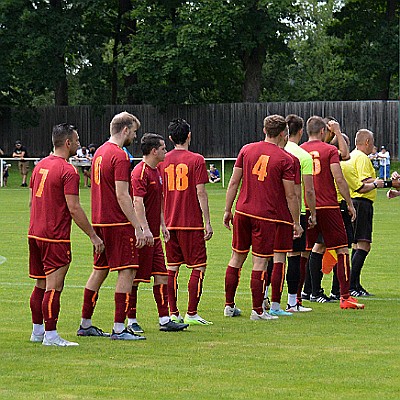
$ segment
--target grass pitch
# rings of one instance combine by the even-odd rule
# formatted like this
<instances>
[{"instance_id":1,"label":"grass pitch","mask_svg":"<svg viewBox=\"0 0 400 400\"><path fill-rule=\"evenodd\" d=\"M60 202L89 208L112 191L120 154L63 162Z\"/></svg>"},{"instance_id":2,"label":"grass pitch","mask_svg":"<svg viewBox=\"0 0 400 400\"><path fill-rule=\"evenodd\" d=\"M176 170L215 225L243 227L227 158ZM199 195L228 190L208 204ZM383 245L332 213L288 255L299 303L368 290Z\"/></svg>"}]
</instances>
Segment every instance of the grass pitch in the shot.
<instances>
[{"instance_id":1,"label":"grass pitch","mask_svg":"<svg viewBox=\"0 0 400 400\"><path fill-rule=\"evenodd\" d=\"M343 399L400 399L400 344L397 336L400 329L400 296L398 286L400 275L397 248L400 236L397 221L400 199L386 200L385 190L380 190L375 208L374 242L363 271L363 285L377 296L365 300L366 310L339 310L339 304L312 304L313 312L272 321L250 321L251 300L249 284L251 266L248 260L244 267L236 300L243 313L240 318L223 318L225 269L229 259L231 234L222 225L225 189L219 184L208 186L214 236L208 244L208 264L199 314L215 323L211 326L189 328L187 332L171 333L159 332L157 312L150 285L139 286L138 319L145 330L146 341L135 343L113 342L105 338L76 338L76 331L79 325L83 288L91 271L91 246L88 238L74 225L72 237L73 260L62 296L58 330L65 339L79 341L78 348L49 348L29 342L31 330L29 299L33 283L27 276L28 254L26 234L29 220L28 189L19 188L19 176L12 170L8 188L0 188L1 224L0 255L6 258L0 266L0 398L22 399L118 399L122 398L151 399L316 399L326 398ZM111 274L101 291L93 322L108 331L112 328L115 275ZM186 312L188 271L181 267L178 302L182 312ZM90 190L81 188L81 203L88 212ZM329 293L331 276L325 276L324 287ZM281 302L286 303L286 288Z\"/></svg>"}]
</instances>

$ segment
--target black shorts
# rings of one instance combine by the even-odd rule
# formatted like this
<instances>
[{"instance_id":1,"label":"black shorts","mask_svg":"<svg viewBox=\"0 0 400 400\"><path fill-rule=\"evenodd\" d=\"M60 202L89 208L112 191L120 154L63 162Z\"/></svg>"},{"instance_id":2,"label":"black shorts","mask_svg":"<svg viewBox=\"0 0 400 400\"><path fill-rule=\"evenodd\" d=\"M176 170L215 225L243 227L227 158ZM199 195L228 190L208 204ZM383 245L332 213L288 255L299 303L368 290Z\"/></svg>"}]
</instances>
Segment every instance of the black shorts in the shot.
<instances>
[{"instance_id":1,"label":"black shorts","mask_svg":"<svg viewBox=\"0 0 400 400\"><path fill-rule=\"evenodd\" d=\"M362 198L354 198L353 202L357 215L356 219L353 223L354 236L353 243L360 241L372 242L372 233L373 211L373 203L371 200Z\"/></svg>"},{"instance_id":2,"label":"black shorts","mask_svg":"<svg viewBox=\"0 0 400 400\"><path fill-rule=\"evenodd\" d=\"M340 209L342 216L347 236L348 240L348 248L351 248L354 240L354 237L353 224L351 220L351 216L349 215L348 210L347 204L345 200L342 200L340 204Z\"/></svg>"},{"instance_id":3,"label":"black shorts","mask_svg":"<svg viewBox=\"0 0 400 400\"><path fill-rule=\"evenodd\" d=\"M306 249L306 234L308 225L307 220L308 220L306 215L301 214L300 217L300 224L302 227L304 231L301 237L293 240L293 252L298 252L305 251Z\"/></svg>"}]
</instances>

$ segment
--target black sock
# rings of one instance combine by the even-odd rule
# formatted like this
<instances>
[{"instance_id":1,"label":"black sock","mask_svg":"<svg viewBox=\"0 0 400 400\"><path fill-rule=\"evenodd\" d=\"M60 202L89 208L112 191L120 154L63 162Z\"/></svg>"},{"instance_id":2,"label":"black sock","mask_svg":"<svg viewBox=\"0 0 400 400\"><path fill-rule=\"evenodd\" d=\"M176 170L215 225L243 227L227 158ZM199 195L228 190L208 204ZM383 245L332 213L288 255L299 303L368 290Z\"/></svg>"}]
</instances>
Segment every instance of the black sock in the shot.
<instances>
[{"instance_id":1,"label":"black sock","mask_svg":"<svg viewBox=\"0 0 400 400\"><path fill-rule=\"evenodd\" d=\"M309 259L307 260L306 269L306 275L303 290L304 293L311 294L312 291L311 278L309 263Z\"/></svg>"},{"instance_id":2,"label":"black sock","mask_svg":"<svg viewBox=\"0 0 400 400\"><path fill-rule=\"evenodd\" d=\"M292 256L287 258L288 262L287 273L286 278L288 289L287 289L289 294L296 294L299 283L300 277L300 260L301 256L299 255L295 255L297 256Z\"/></svg>"},{"instance_id":3,"label":"black sock","mask_svg":"<svg viewBox=\"0 0 400 400\"><path fill-rule=\"evenodd\" d=\"M312 294L313 296L317 296L322 292L321 283L323 275L322 270L322 262L323 254L315 253L316 252L311 252L309 260L310 273L311 277L312 290Z\"/></svg>"},{"instance_id":4,"label":"black sock","mask_svg":"<svg viewBox=\"0 0 400 400\"><path fill-rule=\"evenodd\" d=\"M367 251L361 249L357 249L352 258L351 276L350 283L350 290L358 290L361 288L360 285L360 280L361 270L363 266L368 253Z\"/></svg>"},{"instance_id":5,"label":"black sock","mask_svg":"<svg viewBox=\"0 0 400 400\"><path fill-rule=\"evenodd\" d=\"M337 265L335 265L335 267L333 269L332 286L331 292L332 294L340 296L340 287L339 282L337 276Z\"/></svg>"}]
</instances>

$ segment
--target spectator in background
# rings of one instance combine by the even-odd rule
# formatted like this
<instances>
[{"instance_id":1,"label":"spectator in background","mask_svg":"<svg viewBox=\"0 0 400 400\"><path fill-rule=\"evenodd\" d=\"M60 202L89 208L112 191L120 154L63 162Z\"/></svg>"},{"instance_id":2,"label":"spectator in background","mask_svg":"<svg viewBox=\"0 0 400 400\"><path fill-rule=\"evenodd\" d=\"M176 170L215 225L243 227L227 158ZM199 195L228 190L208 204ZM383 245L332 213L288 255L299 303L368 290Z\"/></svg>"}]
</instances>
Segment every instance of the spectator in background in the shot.
<instances>
[{"instance_id":1,"label":"spectator in background","mask_svg":"<svg viewBox=\"0 0 400 400\"><path fill-rule=\"evenodd\" d=\"M90 179L91 168L90 164L91 160L90 154L88 148L84 146L83 146L79 149L78 149L75 157L78 161L82 163L81 168L84 178L84 187L90 187L89 179ZM87 165L82 165L85 164Z\"/></svg>"},{"instance_id":2,"label":"spectator in background","mask_svg":"<svg viewBox=\"0 0 400 400\"><path fill-rule=\"evenodd\" d=\"M376 146L374 146L373 149L372 154L371 152L368 156L371 161L373 166L376 172L377 171L379 170L379 165L378 150Z\"/></svg>"},{"instance_id":3,"label":"spectator in background","mask_svg":"<svg viewBox=\"0 0 400 400\"><path fill-rule=\"evenodd\" d=\"M20 160L18 162L18 166L21 176L22 174L22 180L21 187L27 187L27 176L29 168L29 162L25 160L24 159L28 157L28 155L26 147L22 145L21 141L18 139L15 143L15 146L12 157Z\"/></svg>"},{"instance_id":4,"label":"spectator in background","mask_svg":"<svg viewBox=\"0 0 400 400\"><path fill-rule=\"evenodd\" d=\"M6 186L7 186L7 182L9 174L8 169L8 164L4 161L2 161L3 165L3 185ZM4 151L0 148L0 156L2 156L4 155Z\"/></svg>"},{"instance_id":5,"label":"spectator in background","mask_svg":"<svg viewBox=\"0 0 400 400\"><path fill-rule=\"evenodd\" d=\"M210 164L210 169L208 170L209 176L209 182L211 183L215 183L220 182L220 174L218 170L215 166L214 164Z\"/></svg>"},{"instance_id":6,"label":"spectator in background","mask_svg":"<svg viewBox=\"0 0 400 400\"><path fill-rule=\"evenodd\" d=\"M379 177L384 180L389 179L390 175L390 155L389 151L386 150L385 146L381 146L381 150L378 154L379 164L380 164L379 171Z\"/></svg>"}]
</instances>

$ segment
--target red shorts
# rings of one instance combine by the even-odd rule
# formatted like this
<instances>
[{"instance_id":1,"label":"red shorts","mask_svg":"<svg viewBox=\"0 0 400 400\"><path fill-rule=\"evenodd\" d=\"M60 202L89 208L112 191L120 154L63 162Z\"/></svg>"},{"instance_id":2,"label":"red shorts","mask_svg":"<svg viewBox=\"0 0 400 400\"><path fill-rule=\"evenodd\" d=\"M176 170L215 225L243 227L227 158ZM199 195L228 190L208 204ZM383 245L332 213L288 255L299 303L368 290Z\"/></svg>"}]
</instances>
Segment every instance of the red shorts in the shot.
<instances>
[{"instance_id":1,"label":"red shorts","mask_svg":"<svg viewBox=\"0 0 400 400\"><path fill-rule=\"evenodd\" d=\"M277 252L286 253L292 251L293 247L293 225L289 224L280 223L276 223L276 231L274 241L274 251Z\"/></svg>"},{"instance_id":2,"label":"red shorts","mask_svg":"<svg viewBox=\"0 0 400 400\"><path fill-rule=\"evenodd\" d=\"M34 279L44 279L50 274L59 268L63 267L71 262L72 258L71 251L71 242L52 242L29 238L28 237L29 251L29 276Z\"/></svg>"},{"instance_id":3,"label":"red shorts","mask_svg":"<svg viewBox=\"0 0 400 400\"><path fill-rule=\"evenodd\" d=\"M167 260L169 266L179 266L182 264L186 264L188 268L206 267L207 257L203 230L170 230L170 240L165 244Z\"/></svg>"},{"instance_id":4,"label":"red shorts","mask_svg":"<svg viewBox=\"0 0 400 400\"><path fill-rule=\"evenodd\" d=\"M163 252L161 239L159 238L154 240L154 246L145 246L139 250L139 269L138 269L135 277L134 282L150 282L151 276L158 275L163 275L167 276L168 274L165 264L164 254Z\"/></svg>"},{"instance_id":5,"label":"red shorts","mask_svg":"<svg viewBox=\"0 0 400 400\"><path fill-rule=\"evenodd\" d=\"M112 271L130 268L138 269L138 250L135 246L136 242L135 230L131 224L127 225L110 226L104 227L95 226L94 228L96 233L103 241L106 249L100 254L94 253L94 269L109 269Z\"/></svg>"},{"instance_id":6,"label":"red shorts","mask_svg":"<svg viewBox=\"0 0 400 400\"><path fill-rule=\"evenodd\" d=\"M269 257L273 256L277 224L275 222L263 220L237 213L235 213L233 221L233 228L232 249L238 253L248 253L252 246L252 254L259 257Z\"/></svg>"},{"instance_id":7,"label":"red shorts","mask_svg":"<svg viewBox=\"0 0 400 400\"><path fill-rule=\"evenodd\" d=\"M335 208L331 208L317 209L316 211L317 223L315 227L307 231L307 250L312 250L313 246L316 242L319 234L321 234L327 249L334 249L343 247L347 247L348 244L346 231L344 225L342 216L339 207ZM307 211L307 220L309 215Z\"/></svg>"}]
</instances>

